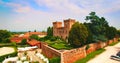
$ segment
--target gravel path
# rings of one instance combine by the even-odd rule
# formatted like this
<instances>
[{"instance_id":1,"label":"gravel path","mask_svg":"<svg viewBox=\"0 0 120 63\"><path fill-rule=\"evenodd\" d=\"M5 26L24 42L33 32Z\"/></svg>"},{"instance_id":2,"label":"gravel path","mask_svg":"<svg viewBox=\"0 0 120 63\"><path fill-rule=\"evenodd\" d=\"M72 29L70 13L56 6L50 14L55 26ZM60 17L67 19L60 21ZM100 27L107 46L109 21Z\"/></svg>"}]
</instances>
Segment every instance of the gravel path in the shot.
<instances>
[{"instance_id":1,"label":"gravel path","mask_svg":"<svg viewBox=\"0 0 120 63\"><path fill-rule=\"evenodd\" d=\"M97 56L86 63L120 63L120 61L118 61L111 59L110 58L111 55L116 55L117 52L120 51L120 43L119 43L114 46L108 46L104 49L106 49L106 51Z\"/></svg>"}]
</instances>

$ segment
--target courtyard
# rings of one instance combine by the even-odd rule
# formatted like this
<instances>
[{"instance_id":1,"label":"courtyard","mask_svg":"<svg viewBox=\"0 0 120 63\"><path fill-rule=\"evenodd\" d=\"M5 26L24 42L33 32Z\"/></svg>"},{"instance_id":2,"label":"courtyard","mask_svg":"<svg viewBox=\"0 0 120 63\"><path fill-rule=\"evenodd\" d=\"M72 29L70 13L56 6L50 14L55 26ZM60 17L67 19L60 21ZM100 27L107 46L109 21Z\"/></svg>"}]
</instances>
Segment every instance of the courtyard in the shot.
<instances>
[{"instance_id":1,"label":"courtyard","mask_svg":"<svg viewBox=\"0 0 120 63\"><path fill-rule=\"evenodd\" d=\"M10 47L4 47L0 48L0 56L1 56L12 53L15 51L14 48Z\"/></svg>"},{"instance_id":2,"label":"courtyard","mask_svg":"<svg viewBox=\"0 0 120 63\"><path fill-rule=\"evenodd\" d=\"M33 50L26 51L20 52L18 52L18 57L20 57L24 56L25 52L26 54L30 59L30 61L42 63L45 63L43 60L36 56L36 53L41 53L42 52L41 49L37 49Z\"/></svg>"}]
</instances>

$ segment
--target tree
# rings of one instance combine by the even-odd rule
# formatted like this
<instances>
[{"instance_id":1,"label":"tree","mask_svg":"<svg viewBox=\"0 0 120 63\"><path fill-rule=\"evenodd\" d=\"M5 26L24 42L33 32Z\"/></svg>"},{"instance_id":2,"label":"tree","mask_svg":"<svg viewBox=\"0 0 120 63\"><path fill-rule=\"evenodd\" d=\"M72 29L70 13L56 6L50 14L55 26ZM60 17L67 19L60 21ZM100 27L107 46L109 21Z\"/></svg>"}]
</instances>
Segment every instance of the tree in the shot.
<instances>
[{"instance_id":1,"label":"tree","mask_svg":"<svg viewBox=\"0 0 120 63\"><path fill-rule=\"evenodd\" d=\"M36 32L36 30L33 31Z\"/></svg>"},{"instance_id":2,"label":"tree","mask_svg":"<svg viewBox=\"0 0 120 63\"><path fill-rule=\"evenodd\" d=\"M53 27L48 27L47 30L47 36L53 36Z\"/></svg>"},{"instance_id":3,"label":"tree","mask_svg":"<svg viewBox=\"0 0 120 63\"><path fill-rule=\"evenodd\" d=\"M9 31L5 30L0 30L0 41L3 42L9 41L10 36L11 38L11 33Z\"/></svg>"},{"instance_id":4,"label":"tree","mask_svg":"<svg viewBox=\"0 0 120 63\"><path fill-rule=\"evenodd\" d=\"M93 39L94 37L93 41L97 42L98 41L103 41L107 40L105 36L106 32L107 29L105 28L109 27L108 23L104 17L101 17L97 16L95 12L91 12L88 17L87 15L85 20L89 21L88 25L86 22L86 24L93 35Z\"/></svg>"},{"instance_id":5,"label":"tree","mask_svg":"<svg viewBox=\"0 0 120 63\"><path fill-rule=\"evenodd\" d=\"M84 23L84 24L87 28L88 32L88 36L86 40L86 44L88 44L92 43L94 38L93 39L93 35L90 29L90 25L89 27L90 23Z\"/></svg>"},{"instance_id":6,"label":"tree","mask_svg":"<svg viewBox=\"0 0 120 63\"><path fill-rule=\"evenodd\" d=\"M43 30L42 30L43 33L47 31Z\"/></svg>"},{"instance_id":7,"label":"tree","mask_svg":"<svg viewBox=\"0 0 120 63\"><path fill-rule=\"evenodd\" d=\"M117 35L117 31L115 27L108 27L106 32L106 36L108 39L112 39Z\"/></svg>"},{"instance_id":8,"label":"tree","mask_svg":"<svg viewBox=\"0 0 120 63\"><path fill-rule=\"evenodd\" d=\"M24 45L26 44L27 40L26 39L22 39L21 44Z\"/></svg>"},{"instance_id":9,"label":"tree","mask_svg":"<svg viewBox=\"0 0 120 63\"><path fill-rule=\"evenodd\" d=\"M71 46L75 47L79 47L84 45L88 36L88 31L85 25L82 24L78 22L77 22L74 24L73 25L69 33L68 42L68 44L69 42Z\"/></svg>"},{"instance_id":10,"label":"tree","mask_svg":"<svg viewBox=\"0 0 120 63\"><path fill-rule=\"evenodd\" d=\"M120 37L120 30L117 30L118 37Z\"/></svg>"},{"instance_id":11,"label":"tree","mask_svg":"<svg viewBox=\"0 0 120 63\"><path fill-rule=\"evenodd\" d=\"M38 35L33 34L33 35L30 36L30 40L31 39L39 40L39 39Z\"/></svg>"},{"instance_id":12,"label":"tree","mask_svg":"<svg viewBox=\"0 0 120 63\"><path fill-rule=\"evenodd\" d=\"M106 27L110 26L108 24L108 23L104 17L101 17L101 18L97 16L95 12L91 12L88 17L87 15L85 20L90 21L90 24L89 25L91 29L91 32L95 35L100 35L98 34L102 35L100 34L104 35L106 30Z\"/></svg>"}]
</instances>

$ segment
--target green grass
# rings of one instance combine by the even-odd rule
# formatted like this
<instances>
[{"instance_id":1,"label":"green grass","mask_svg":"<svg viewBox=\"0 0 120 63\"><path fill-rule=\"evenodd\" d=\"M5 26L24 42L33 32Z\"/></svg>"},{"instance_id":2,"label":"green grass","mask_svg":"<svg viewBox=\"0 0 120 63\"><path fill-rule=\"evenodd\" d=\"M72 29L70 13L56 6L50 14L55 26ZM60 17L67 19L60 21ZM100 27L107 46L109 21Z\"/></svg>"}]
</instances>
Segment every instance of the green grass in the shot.
<instances>
[{"instance_id":1,"label":"green grass","mask_svg":"<svg viewBox=\"0 0 120 63\"><path fill-rule=\"evenodd\" d=\"M12 46L12 43L0 43L0 47L11 46Z\"/></svg>"},{"instance_id":2,"label":"green grass","mask_svg":"<svg viewBox=\"0 0 120 63\"><path fill-rule=\"evenodd\" d=\"M72 47L64 43L55 43L49 46L51 46L52 47L59 50L64 49L72 49Z\"/></svg>"},{"instance_id":3,"label":"green grass","mask_svg":"<svg viewBox=\"0 0 120 63\"><path fill-rule=\"evenodd\" d=\"M48 46L50 46L58 50L64 49L68 49L66 50L71 49L74 47L72 47L65 42L61 40L52 41L48 40L44 41L50 45Z\"/></svg>"},{"instance_id":4,"label":"green grass","mask_svg":"<svg viewBox=\"0 0 120 63\"><path fill-rule=\"evenodd\" d=\"M75 63L86 63L91 59L95 57L97 55L105 51L106 50L102 48L102 49L97 50L89 54L84 58L76 61Z\"/></svg>"},{"instance_id":5,"label":"green grass","mask_svg":"<svg viewBox=\"0 0 120 63\"><path fill-rule=\"evenodd\" d=\"M120 42L113 42L113 43L108 46L113 46L119 43Z\"/></svg>"},{"instance_id":6,"label":"green grass","mask_svg":"<svg viewBox=\"0 0 120 63\"><path fill-rule=\"evenodd\" d=\"M59 57L54 57L50 59L49 58L49 63L60 63L61 58Z\"/></svg>"}]
</instances>

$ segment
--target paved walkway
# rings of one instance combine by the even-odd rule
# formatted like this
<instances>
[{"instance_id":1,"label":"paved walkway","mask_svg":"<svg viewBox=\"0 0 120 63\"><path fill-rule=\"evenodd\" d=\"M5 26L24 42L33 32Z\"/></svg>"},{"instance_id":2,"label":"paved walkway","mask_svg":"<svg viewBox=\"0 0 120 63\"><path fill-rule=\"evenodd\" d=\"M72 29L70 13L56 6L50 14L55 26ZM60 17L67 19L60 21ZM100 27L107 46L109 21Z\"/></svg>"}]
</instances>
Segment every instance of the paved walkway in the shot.
<instances>
[{"instance_id":1,"label":"paved walkway","mask_svg":"<svg viewBox=\"0 0 120 63\"><path fill-rule=\"evenodd\" d=\"M27 55L31 58L32 58L33 61L39 61L39 63L44 63L46 62L42 62L44 61L35 55L35 51L37 50L38 52L41 53L41 49L36 49L36 50L30 51L27 51ZM20 52L19 54L19 58L20 57L24 55L24 52Z\"/></svg>"},{"instance_id":2,"label":"paved walkway","mask_svg":"<svg viewBox=\"0 0 120 63\"><path fill-rule=\"evenodd\" d=\"M97 56L86 63L120 63L120 61L118 61L111 59L110 58L111 55L116 55L117 52L120 51L120 43L119 43L114 46L108 46L104 49L106 49L106 51Z\"/></svg>"}]
</instances>

